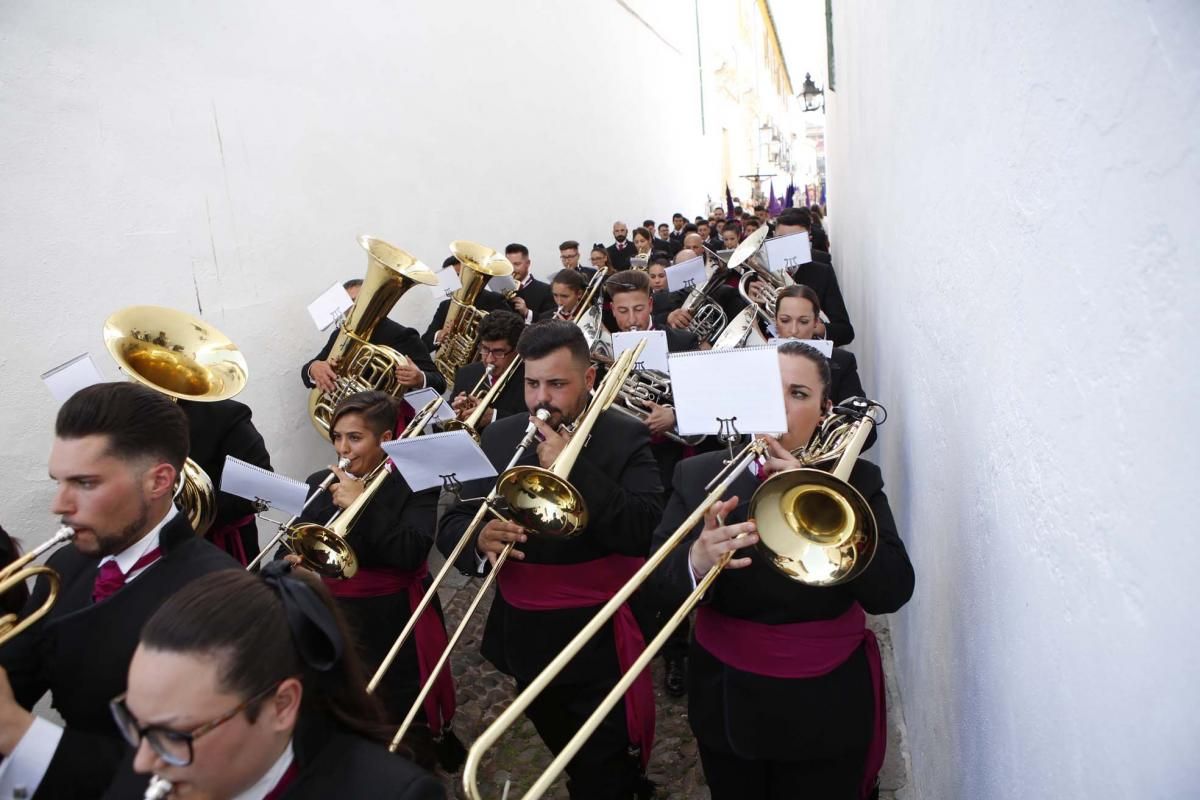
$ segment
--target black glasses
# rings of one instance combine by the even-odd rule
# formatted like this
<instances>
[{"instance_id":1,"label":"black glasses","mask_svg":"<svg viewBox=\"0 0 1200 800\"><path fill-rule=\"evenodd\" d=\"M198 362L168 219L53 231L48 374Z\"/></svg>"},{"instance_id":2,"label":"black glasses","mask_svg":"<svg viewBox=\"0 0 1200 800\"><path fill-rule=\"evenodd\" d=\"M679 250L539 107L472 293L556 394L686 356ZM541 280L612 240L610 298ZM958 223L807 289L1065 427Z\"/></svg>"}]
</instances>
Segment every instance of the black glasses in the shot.
<instances>
[{"instance_id":1,"label":"black glasses","mask_svg":"<svg viewBox=\"0 0 1200 800\"><path fill-rule=\"evenodd\" d=\"M509 347L495 348L490 348L480 344L478 348L480 355L484 357L502 358L505 357L513 352L513 348Z\"/></svg>"},{"instance_id":2,"label":"black glasses","mask_svg":"<svg viewBox=\"0 0 1200 800\"><path fill-rule=\"evenodd\" d=\"M173 766L182 767L190 765L194 760L193 742L232 719L255 703L265 698L276 690L283 681L279 680L261 692L249 698L227 713L188 732L177 731L164 727L151 725L143 728L125 704L126 694L122 694L110 702L110 709L118 728L128 743L138 749L143 738L164 762Z\"/></svg>"}]
</instances>

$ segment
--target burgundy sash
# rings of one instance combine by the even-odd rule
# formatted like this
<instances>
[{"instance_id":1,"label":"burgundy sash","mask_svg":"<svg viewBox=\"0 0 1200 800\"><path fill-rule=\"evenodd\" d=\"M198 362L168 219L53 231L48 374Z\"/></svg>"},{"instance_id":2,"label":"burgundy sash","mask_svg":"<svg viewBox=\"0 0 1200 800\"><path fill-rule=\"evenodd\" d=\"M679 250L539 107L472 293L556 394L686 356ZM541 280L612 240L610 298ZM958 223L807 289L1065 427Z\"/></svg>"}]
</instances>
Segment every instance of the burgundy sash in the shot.
<instances>
[{"instance_id":1,"label":"burgundy sash","mask_svg":"<svg viewBox=\"0 0 1200 800\"><path fill-rule=\"evenodd\" d=\"M576 564L532 564L519 561L508 561L498 576L499 589L505 600L516 608L528 611L543 611L592 606L606 603L644 563L644 558L614 555ZM624 700L628 734L631 742L639 747L642 766L646 766L654 742L655 710L652 677L648 670L644 670L626 692ZM627 671L644 649L646 645L631 609L627 603L622 605L613 618L613 630L618 662L622 672Z\"/></svg>"},{"instance_id":2,"label":"burgundy sash","mask_svg":"<svg viewBox=\"0 0 1200 800\"><path fill-rule=\"evenodd\" d=\"M333 595L340 598L367 598L394 595L406 590L408 595L410 611L416 608L424 594L423 580L428 574L427 563L414 570L406 571L389 568L360 568L353 578L343 580L324 577L325 584ZM447 645L448 638L441 620L430 603L418 620L413 631L421 682L423 686ZM451 721L456 711L455 687L449 669L443 669L436 678L433 689L427 694L423 705L430 728L436 738Z\"/></svg>"},{"instance_id":3,"label":"burgundy sash","mask_svg":"<svg viewBox=\"0 0 1200 800\"><path fill-rule=\"evenodd\" d=\"M255 519L255 514L251 514L209 530L206 537L212 544L229 554L245 567L249 563L245 552L240 529L247 524Z\"/></svg>"},{"instance_id":4,"label":"burgundy sash","mask_svg":"<svg viewBox=\"0 0 1200 800\"><path fill-rule=\"evenodd\" d=\"M866 626L865 612L857 602L836 619L799 623L771 625L726 616L708 606L701 606L697 613L694 634L696 642L725 664L742 671L777 678L813 678L827 674L845 662L861 644L865 647L874 698L874 715L872 735L868 748L861 788L861 797L869 797L882 766L886 749L886 710L881 658L876 637Z\"/></svg>"}]
</instances>

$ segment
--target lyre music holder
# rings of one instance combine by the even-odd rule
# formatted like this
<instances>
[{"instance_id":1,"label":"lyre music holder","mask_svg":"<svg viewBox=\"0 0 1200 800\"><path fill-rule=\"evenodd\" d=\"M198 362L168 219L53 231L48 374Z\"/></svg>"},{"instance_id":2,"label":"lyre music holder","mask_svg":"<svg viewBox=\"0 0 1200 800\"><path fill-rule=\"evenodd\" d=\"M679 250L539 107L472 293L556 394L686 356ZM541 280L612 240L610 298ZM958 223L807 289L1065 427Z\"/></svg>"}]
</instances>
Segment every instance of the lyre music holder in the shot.
<instances>
[{"instance_id":1,"label":"lyre music holder","mask_svg":"<svg viewBox=\"0 0 1200 800\"><path fill-rule=\"evenodd\" d=\"M736 425L737 416L726 418L716 417L719 424L719 429L716 437L727 446L729 453L729 459L733 460L735 454L733 449L734 445L742 436Z\"/></svg>"}]
</instances>

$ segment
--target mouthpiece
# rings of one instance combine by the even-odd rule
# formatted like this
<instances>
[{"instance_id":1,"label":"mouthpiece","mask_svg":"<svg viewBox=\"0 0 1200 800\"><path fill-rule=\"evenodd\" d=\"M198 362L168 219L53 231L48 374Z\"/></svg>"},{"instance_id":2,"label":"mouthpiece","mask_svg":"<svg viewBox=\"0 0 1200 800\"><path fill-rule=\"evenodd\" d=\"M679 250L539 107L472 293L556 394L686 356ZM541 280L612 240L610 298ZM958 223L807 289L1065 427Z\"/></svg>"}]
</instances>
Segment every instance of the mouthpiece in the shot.
<instances>
[{"instance_id":1,"label":"mouthpiece","mask_svg":"<svg viewBox=\"0 0 1200 800\"><path fill-rule=\"evenodd\" d=\"M338 462L338 469L344 470L348 468L351 462L350 458L341 458Z\"/></svg>"},{"instance_id":2,"label":"mouthpiece","mask_svg":"<svg viewBox=\"0 0 1200 800\"><path fill-rule=\"evenodd\" d=\"M548 421L551 415L550 411L544 408L538 409L535 415L538 419L544 422Z\"/></svg>"},{"instance_id":3,"label":"mouthpiece","mask_svg":"<svg viewBox=\"0 0 1200 800\"><path fill-rule=\"evenodd\" d=\"M172 790L172 784L168 781L160 776L154 775L147 786L143 800L164 800Z\"/></svg>"}]
</instances>

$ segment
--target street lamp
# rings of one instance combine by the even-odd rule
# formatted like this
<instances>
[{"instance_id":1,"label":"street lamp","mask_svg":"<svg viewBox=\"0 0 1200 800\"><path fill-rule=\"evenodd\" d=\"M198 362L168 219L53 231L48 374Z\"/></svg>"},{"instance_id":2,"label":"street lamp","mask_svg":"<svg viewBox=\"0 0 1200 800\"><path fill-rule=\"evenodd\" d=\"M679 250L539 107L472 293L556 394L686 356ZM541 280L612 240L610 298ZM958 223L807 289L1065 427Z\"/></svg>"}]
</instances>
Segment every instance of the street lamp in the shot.
<instances>
[{"instance_id":1,"label":"street lamp","mask_svg":"<svg viewBox=\"0 0 1200 800\"><path fill-rule=\"evenodd\" d=\"M817 87L812 80L810 73L806 73L805 80L802 87L802 92L800 96L804 102L803 112L818 111L816 110L824 111L824 107L823 90ZM819 97L820 105L816 105Z\"/></svg>"}]
</instances>

